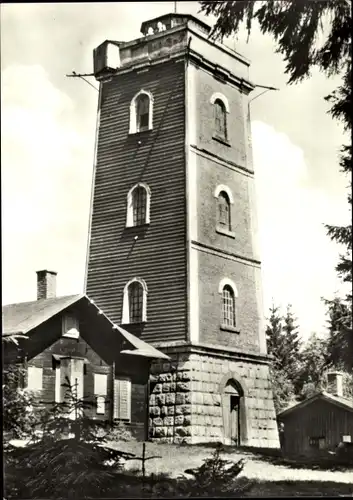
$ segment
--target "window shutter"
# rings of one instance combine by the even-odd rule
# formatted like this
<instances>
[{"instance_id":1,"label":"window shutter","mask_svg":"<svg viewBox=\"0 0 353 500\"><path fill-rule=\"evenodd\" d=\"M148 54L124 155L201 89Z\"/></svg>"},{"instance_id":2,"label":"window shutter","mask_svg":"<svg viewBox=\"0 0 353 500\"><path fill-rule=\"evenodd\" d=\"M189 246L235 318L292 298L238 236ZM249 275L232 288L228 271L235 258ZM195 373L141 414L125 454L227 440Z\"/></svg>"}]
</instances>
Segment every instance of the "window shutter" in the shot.
<instances>
[{"instance_id":1,"label":"window shutter","mask_svg":"<svg viewBox=\"0 0 353 500\"><path fill-rule=\"evenodd\" d=\"M94 374L94 394L98 396L106 396L107 394L107 375L105 374Z\"/></svg>"},{"instance_id":2,"label":"window shutter","mask_svg":"<svg viewBox=\"0 0 353 500\"><path fill-rule=\"evenodd\" d=\"M38 367L30 366L28 368L28 381L27 388L32 391L38 391L42 390L43 386L43 369Z\"/></svg>"},{"instance_id":3,"label":"window shutter","mask_svg":"<svg viewBox=\"0 0 353 500\"><path fill-rule=\"evenodd\" d=\"M126 420L131 421L131 381L128 379L116 378L114 382L114 418L118 419Z\"/></svg>"},{"instance_id":4,"label":"window shutter","mask_svg":"<svg viewBox=\"0 0 353 500\"><path fill-rule=\"evenodd\" d=\"M98 396L96 399L97 408L96 409L96 413L99 414L105 414L105 397L103 396Z\"/></svg>"}]
</instances>

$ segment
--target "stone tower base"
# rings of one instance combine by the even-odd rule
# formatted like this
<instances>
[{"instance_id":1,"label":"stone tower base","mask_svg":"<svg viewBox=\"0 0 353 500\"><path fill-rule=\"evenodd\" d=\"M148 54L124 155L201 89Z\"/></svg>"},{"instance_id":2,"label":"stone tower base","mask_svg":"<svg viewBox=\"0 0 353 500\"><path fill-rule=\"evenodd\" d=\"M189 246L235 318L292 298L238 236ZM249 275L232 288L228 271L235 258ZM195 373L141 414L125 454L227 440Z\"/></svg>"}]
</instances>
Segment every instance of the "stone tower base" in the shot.
<instances>
[{"instance_id":1,"label":"stone tower base","mask_svg":"<svg viewBox=\"0 0 353 500\"><path fill-rule=\"evenodd\" d=\"M151 370L149 421L149 438L154 441L176 443L193 443L220 442L228 444L266 448L280 448L272 391L269 380L269 360L267 356L234 351L230 348L213 346L185 345L158 346L171 357L171 362L159 361L153 362ZM236 421L239 429L235 432L237 439L233 439L234 418L231 414L231 399L233 392L238 403Z\"/></svg>"}]
</instances>

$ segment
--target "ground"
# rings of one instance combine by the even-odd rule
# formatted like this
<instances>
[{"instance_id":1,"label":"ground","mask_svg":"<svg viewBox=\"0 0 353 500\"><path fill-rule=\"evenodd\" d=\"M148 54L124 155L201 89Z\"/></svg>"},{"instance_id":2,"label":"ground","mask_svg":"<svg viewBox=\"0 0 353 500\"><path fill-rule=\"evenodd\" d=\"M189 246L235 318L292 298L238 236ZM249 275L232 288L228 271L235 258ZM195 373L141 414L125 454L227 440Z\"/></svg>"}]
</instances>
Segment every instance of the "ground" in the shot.
<instances>
[{"instance_id":1,"label":"ground","mask_svg":"<svg viewBox=\"0 0 353 500\"><path fill-rule=\"evenodd\" d=\"M248 496L297 496L302 495L309 496L344 495L353 497L353 468L335 467L331 465L329 470L322 470L323 466L307 465L292 463L284 463L283 459L243 450L236 450L230 447L224 447L224 458L236 461L242 458L246 458L246 464L241 475L243 481L249 480L255 483ZM210 456L215 448L211 446L182 446L166 444L146 443L146 457L155 456L160 457L146 461L146 474L167 474L173 477L177 477L183 473L185 469L200 466L205 458ZM142 443L131 442L117 444L111 443L111 446L123 451L131 452L140 457L142 453ZM126 469L140 469L142 463L134 459L126 463Z\"/></svg>"}]
</instances>

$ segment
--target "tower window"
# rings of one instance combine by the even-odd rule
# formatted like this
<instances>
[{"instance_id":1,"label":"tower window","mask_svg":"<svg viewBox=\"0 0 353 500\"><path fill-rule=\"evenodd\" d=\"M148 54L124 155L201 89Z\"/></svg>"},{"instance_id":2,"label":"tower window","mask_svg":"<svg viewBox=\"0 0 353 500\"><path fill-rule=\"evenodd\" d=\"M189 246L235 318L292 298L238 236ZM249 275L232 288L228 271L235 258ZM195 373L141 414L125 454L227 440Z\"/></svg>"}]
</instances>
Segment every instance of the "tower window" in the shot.
<instances>
[{"instance_id":1,"label":"tower window","mask_svg":"<svg viewBox=\"0 0 353 500\"><path fill-rule=\"evenodd\" d=\"M152 129L153 107L153 97L151 93L147 91L141 90L132 100L130 106L130 128L129 133L132 134L141 132Z\"/></svg>"},{"instance_id":2,"label":"tower window","mask_svg":"<svg viewBox=\"0 0 353 500\"><path fill-rule=\"evenodd\" d=\"M236 323L236 300L238 296L237 288L235 284L232 280L228 278L223 278L220 283L218 290L221 300L221 329L228 330L238 333L240 332Z\"/></svg>"},{"instance_id":3,"label":"tower window","mask_svg":"<svg viewBox=\"0 0 353 500\"><path fill-rule=\"evenodd\" d=\"M145 187L139 186L134 189L133 194L133 198L132 202L133 208L133 225L136 226L145 224L146 220L146 192Z\"/></svg>"},{"instance_id":4,"label":"tower window","mask_svg":"<svg viewBox=\"0 0 353 500\"><path fill-rule=\"evenodd\" d=\"M150 201L151 195L150 188L146 184L142 183L138 183L130 190L127 196L127 213L126 226L129 227L138 226L150 223Z\"/></svg>"},{"instance_id":5,"label":"tower window","mask_svg":"<svg viewBox=\"0 0 353 500\"><path fill-rule=\"evenodd\" d=\"M137 103L137 132L148 129L149 119L149 109L150 101L149 97L145 94L141 94L138 96Z\"/></svg>"},{"instance_id":6,"label":"tower window","mask_svg":"<svg viewBox=\"0 0 353 500\"><path fill-rule=\"evenodd\" d=\"M231 190L225 185L218 185L214 192L214 196L216 199L216 216L217 224L216 231L230 237L235 238L235 233L231 229L231 222L232 206L234 203L233 196Z\"/></svg>"},{"instance_id":7,"label":"tower window","mask_svg":"<svg viewBox=\"0 0 353 500\"><path fill-rule=\"evenodd\" d=\"M214 139L220 139L228 143L227 117L227 113L229 113L229 106L228 101L225 96L219 93L214 93L209 101L213 104L214 114Z\"/></svg>"},{"instance_id":8,"label":"tower window","mask_svg":"<svg viewBox=\"0 0 353 500\"><path fill-rule=\"evenodd\" d=\"M145 282L140 278L134 278L126 284L124 290L122 323L125 324L140 323L146 321L147 293L147 287Z\"/></svg>"},{"instance_id":9,"label":"tower window","mask_svg":"<svg viewBox=\"0 0 353 500\"><path fill-rule=\"evenodd\" d=\"M229 285L225 285L223 289L222 294L222 325L227 326L234 327L236 326L235 317L235 297L233 289Z\"/></svg>"},{"instance_id":10,"label":"tower window","mask_svg":"<svg viewBox=\"0 0 353 500\"><path fill-rule=\"evenodd\" d=\"M219 195L218 200L218 221L217 221L220 227L226 229L231 230L231 218L230 203L229 198L226 192L222 191Z\"/></svg>"},{"instance_id":11,"label":"tower window","mask_svg":"<svg viewBox=\"0 0 353 500\"><path fill-rule=\"evenodd\" d=\"M227 140L227 130L226 111L224 103L219 99L218 98L215 102L214 106L215 114L215 131L216 135L223 139Z\"/></svg>"},{"instance_id":12,"label":"tower window","mask_svg":"<svg viewBox=\"0 0 353 500\"><path fill-rule=\"evenodd\" d=\"M129 285L129 315L130 323L138 323L142 321L143 303L143 287L139 282L135 282Z\"/></svg>"}]
</instances>

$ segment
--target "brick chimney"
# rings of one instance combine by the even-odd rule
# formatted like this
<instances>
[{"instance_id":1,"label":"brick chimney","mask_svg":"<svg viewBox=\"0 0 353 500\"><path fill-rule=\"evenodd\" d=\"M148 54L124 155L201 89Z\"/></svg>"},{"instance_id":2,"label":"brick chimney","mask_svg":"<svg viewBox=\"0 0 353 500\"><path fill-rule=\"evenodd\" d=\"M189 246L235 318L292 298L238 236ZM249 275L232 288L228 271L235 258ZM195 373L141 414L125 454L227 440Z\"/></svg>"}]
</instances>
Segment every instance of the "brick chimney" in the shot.
<instances>
[{"instance_id":1,"label":"brick chimney","mask_svg":"<svg viewBox=\"0 0 353 500\"><path fill-rule=\"evenodd\" d=\"M331 372L327 373L327 378L328 386L327 391L331 394L336 396L343 397L343 374L337 371L333 371L335 372Z\"/></svg>"},{"instance_id":2,"label":"brick chimney","mask_svg":"<svg viewBox=\"0 0 353 500\"><path fill-rule=\"evenodd\" d=\"M37 300L47 299L56 297L56 279L57 273L52 271L44 270L40 270L42 271L37 271Z\"/></svg>"}]
</instances>

